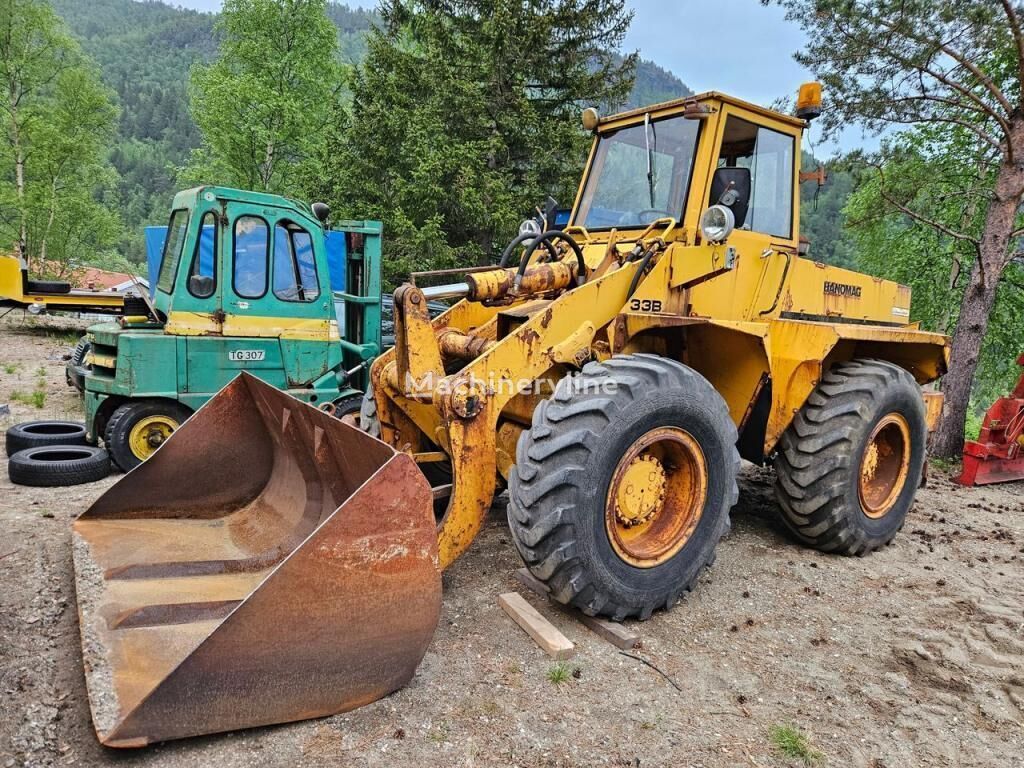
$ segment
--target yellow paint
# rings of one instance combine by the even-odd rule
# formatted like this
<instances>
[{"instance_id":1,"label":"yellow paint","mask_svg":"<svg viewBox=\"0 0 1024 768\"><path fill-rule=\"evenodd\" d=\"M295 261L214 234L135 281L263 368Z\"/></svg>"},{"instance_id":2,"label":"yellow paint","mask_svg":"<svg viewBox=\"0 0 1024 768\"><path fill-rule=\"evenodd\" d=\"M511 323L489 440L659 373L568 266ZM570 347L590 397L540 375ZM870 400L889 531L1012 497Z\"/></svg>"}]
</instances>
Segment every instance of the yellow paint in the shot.
<instances>
[{"instance_id":1,"label":"yellow paint","mask_svg":"<svg viewBox=\"0 0 1024 768\"><path fill-rule=\"evenodd\" d=\"M624 562L639 568L651 568L665 562L675 555L689 540L702 516L707 497L708 472L705 457L697 441L686 431L676 427L660 427L641 436L624 454L612 476L605 505L605 526L612 549Z\"/></svg>"},{"instance_id":2,"label":"yellow paint","mask_svg":"<svg viewBox=\"0 0 1024 768\"><path fill-rule=\"evenodd\" d=\"M113 369L116 368L116 355L106 355L90 351L85 356L84 362L89 365Z\"/></svg>"},{"instance_id":3,"label":"yellow paint","mask_svg":"<svg viewBox=\"0 0 1024 768\"><path fill-rule=\"evenodd\" d=\"M116 292L73 289L68 293L52 294L24 293L23 275L20 260L15 256L0 254L0 299L4 299L19 305L27 306L37 304L47 307L78 308L85 310L92 308L105 309L123 307L124 297Z\"/></svg>"},{"instance_id":4,"label":"yellow paint","mask_svg":"<svg viewBox=\"0 0 1024 768\"><path fill-rule=\"evenodd\" d=\"M929 391L923 393L926 409L926 424L929 432L934 431L937 427L941 416L944 400L944 395L940 392Z\"/></svg>"},{"instance_id":5,"label":"yellow paint","mask_svg":"<svg viewBox=\"0 0 1024 768\"><path fill-rule=\"evenodd\" d=\"M206 313L172 311L168 317L164 332L170 335L195 336L205 335L254 337L263 338L279 338L292 340L333 341L340 339L338 327L336 320L238 315L229 315L219 324L213 315Z\"/></svg>"},{"instance_id":6,"label":"yellow paint","mask_svg":"<svg viewBox=\"0 0 1024 768\"><path fill-rule=\"evenodd\" d=\"M129 446L133 454L141 460L145 461L180 425L176 420L166 416L155 415L141 419L130 430L128 441Z\"/></svg>"},{"instance_id":7,"label":"yellow paint","mask_svg":"<svg viewBox=\"0 0 1024 768\"><path fill-rule=\"evenodd\" d=\"M689 194L681 221L660 220L645 228L589 232L578 226L568 227L581 246L588 273L583 286L553 289L542 273L523 281L525 289L513 295L507 270L475 273L470 281L481 289L431 321L424 310L422 292L406 285L396 295L396 348L378 358L371 370L384 441L409 452L443 450L451 459L454 477L450 504L438 532L441 565L446 567L470 545L490 506L498 473L507 477L515 457L515 444L538 402L549 394L556 381L593 359L645 351L685 362L706 377L725 400L732 418L741 431L752 418L766 419L762 453L768 455L827 370L836 362L867 357L888 360L909 370L922 385L943 375L948 359L948 338L909 325L910 290L902 285L811 261L799 255L799 147L804 122L714 92L602 119L597 135L676 114L698 115L702 123ZM792 137L794 149L792 212L793 229L786 238L737 229L722 244L701 243L698 223L707 205L727 119L732 115ZM609 501L614 525L647 517L646 507L626 496ZM459 334L461 351L478 342L479 356L471 361L443 353L437 337L447 331ZM640 265L633 250L655 251L632 296L629 288ZM555 266L561 276L575 266L575 257L567 250ZM934 427L939 399L926 397L929 425ZM427 380L433 387L409 392L406 382ZM638 533L620 535L620 544ZM588 163L594 164L596 141Z\"/></svg>"}]
</instances>

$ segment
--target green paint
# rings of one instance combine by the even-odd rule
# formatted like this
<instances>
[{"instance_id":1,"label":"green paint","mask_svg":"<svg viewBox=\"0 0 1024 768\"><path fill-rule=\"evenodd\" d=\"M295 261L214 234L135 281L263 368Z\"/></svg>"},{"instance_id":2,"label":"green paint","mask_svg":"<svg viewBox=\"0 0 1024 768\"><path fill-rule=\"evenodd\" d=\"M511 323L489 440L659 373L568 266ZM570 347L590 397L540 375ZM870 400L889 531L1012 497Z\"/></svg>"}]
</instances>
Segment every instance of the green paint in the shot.
<instances>
[{"instance_id":1,"label":"green paint","mask_svg":"<svg viewBox=\"0 0 1024 768\"><path fill-rule=\"evenodd\" d=\"M213 321L215 332L202 335L174 335L161 325L122 328L118 323L102 323L88 329L95 356L116 359L113 368L95 364L86 380L85 405L90 441L97 442L110 410L127 400L157 398L177 401L195 410L244 370L302 400L319 404L357 393L353 386L366 387L366 369L339 387L339 375L376 356L380 352L381 226L379 222L341 221L334 228L347 234L347 293L331 295L324 231L307 206L279 196L215 187L204 187L177 193L172 206L173 215L154 303L163 318L175 313L199 313L203 322ZM289 333L336 318L345 345L323 338L288 338ZM268 323L281 331L275 335L255 337L232 333L232 320ZM200 268L197 255L204 227L208 238L214 234L213 274ZM202 285L191 278L199 272L213 280ZM344 301L341 317L335 318L335 299Z\"/></svg>"}]
</instances>

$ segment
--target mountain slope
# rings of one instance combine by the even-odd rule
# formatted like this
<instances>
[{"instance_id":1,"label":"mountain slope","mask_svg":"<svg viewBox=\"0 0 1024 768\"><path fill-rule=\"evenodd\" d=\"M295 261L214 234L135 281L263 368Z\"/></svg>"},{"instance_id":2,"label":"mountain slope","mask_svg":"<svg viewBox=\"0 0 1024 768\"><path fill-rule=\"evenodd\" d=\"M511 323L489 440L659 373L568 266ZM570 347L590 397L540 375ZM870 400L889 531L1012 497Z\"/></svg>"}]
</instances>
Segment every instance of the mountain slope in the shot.
<instances>
[{"instance_id":1,"label":"mountain slope","mask_svg":"<svg viewBox=\"0 0 1024 768\"><path fill-rule=\"evenodd\" d=\"M118 143L112 150L111 160L122 176L120 194L127 231L121 250L126 257L139 262L143 257L142 226L162 222L177 186L176 169L185 163L192 149L198 146L201 138L188 110L187 88L191 66L210 60L216 53L215 16L149 0L50 0L88 54L98 63L104 82L116 92L121 110ZM332 2L327 13L338 28L340 53L345 62L357 63L365 53L365 33L378 19L374 13ZM691 94L690 88L672 74L649 61L639 62L636 85L627 106L634 107Z\"/></svg>"}]
</instances>

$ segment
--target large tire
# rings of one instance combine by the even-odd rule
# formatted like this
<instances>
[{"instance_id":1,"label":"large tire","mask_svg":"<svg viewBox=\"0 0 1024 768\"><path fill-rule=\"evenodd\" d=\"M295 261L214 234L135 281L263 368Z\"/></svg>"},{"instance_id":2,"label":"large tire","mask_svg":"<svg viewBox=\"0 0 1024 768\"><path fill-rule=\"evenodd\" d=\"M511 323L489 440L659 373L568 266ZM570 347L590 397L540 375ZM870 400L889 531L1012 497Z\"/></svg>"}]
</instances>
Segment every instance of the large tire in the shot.
<instances>
[{"instance_id":1,"label":"large tire","mask_svg":"<svg viewBox=\"0 0 1024 768\"><path fill-rule=\"evenodd\" d=\"M124 472L130 471L147 459L192 413L189 408L173 400L135 400L124 404L115 409L108 420L104 434L104 441L114 463ZM142 430L148 430L145 435L140 434ZM145 446L140 444L140 440L145 440Z\"/></svg>"},{"instance_id":2,"label":"large tire","mask_svg":"<svg viewBox=\"0 0 1024 768\"><path fill-rule=\"evenodd\" d=\"M71 355L70 362L74 365L79 366L85 364L85 358L91 347L91 343L86 335L79 339Z\"/></svg>"},{"instance_id":3,"label":"large tire","mask_svg":"<svg viewBox=\"0 0 1024 768\"><path fill-rule=\"evenodd\" d=\"M381 438L381 427L377 411L377 407L373 391L372 383L368 383L366 391L363 395L359 415L359 424L361 429L368 434L379 439Z\"/></svg>"},{"instance_id":4,"label":"large tire","mask_svg":"<svg viewBox=\"0 0 1024 768\"><path fill-rule=\"evenodd\" d=\"M77 343L66 366L66 380L68 385L77 389L80 393L84 393L84 377L91 369L91 365L87 365L85 361L86 356L91 349L91 343L87 337L82 337Z\"/></svg>"},{"instance_id":5,"label":"large tire","mask_svg":"<svg viewBox=\"0 0 1024 768\"><path fill-rule=\"evenodd\" d=\"M332 403L333 408L332 415L336 418L341 419L345 416L359 414L361 410L363 402L363 393L358 393L342 397L336 400Z\"/></svg>"},{"instance_id":6,"label":"large tire","mask_svg":"<svg viewBox=\"0 0 1024 768\"><path fill-rule=\"evenodd\" d=\"M889 543L902 527L917 490L926 457L926 414L921 390L909 372L885 361L861 359L835 365L822 379L781 439L775 459L776 489L784 523L798 540L821 551L862 556Z\"/></svg>"},{"instance_id":7,"label":"large tire","mask_svg":"<svg viewBox=\"0 0 1024 768\"><path fill-rule=\"evenodd\" d=\"M21 423L10 427L7 431L5 441L7 454L9 457L16 453L30 448L54 445L86 445L86 427L80 422L41 420Z\"/></svg>"},{"instance_id":8,"label":"large tire","mask_svg":"<svg viewBox=\"0 0 1024 768\"><path fill-rule=\"evenodd\" d=\"M737 477L739 466L735 428L724 400L698 372L673 360L638 353L587 365L580 375L562 379L551 398L542 402L534 412L532 426L518 441L516 463L511 474L508 519L516 547L532 573L550 587L553 598L591 615L602 614L619 621L633 615L645 620L658 608L672 608L684 591L693 590L703 569L713 564L716 545L729 529L729 511L738 498ZM636 464L652 458L637 446L666 431L699 447L697 465L663 454L657 469L663 481L652 496L636 495L648 517L628 521L641 535L631 550L619 540L624 522L619 493L633 494L626 480ZM680 479L702 477L703 493L678 494ZM660 532L666 534L652 540L665 542L661 550L637 554L647 537ZM671 505L658 499L684 499L685 503ZM680 520L690 521L675 533ZM689 466L699 467L691 477Z\"/></svg>"},{"instance_id":9,"label":"large tire","mask_svg":"<svg viewBox=\"0 0 1024 768\"><path fill-rule=\"evenodd\" d=\"M15 484L42 487L62 487L98 481L106 477L110 471L110 463L107 451L93 446L45 446L23 450L12 455L8 462L9 479Z\"/></svg>"}]
</instances>

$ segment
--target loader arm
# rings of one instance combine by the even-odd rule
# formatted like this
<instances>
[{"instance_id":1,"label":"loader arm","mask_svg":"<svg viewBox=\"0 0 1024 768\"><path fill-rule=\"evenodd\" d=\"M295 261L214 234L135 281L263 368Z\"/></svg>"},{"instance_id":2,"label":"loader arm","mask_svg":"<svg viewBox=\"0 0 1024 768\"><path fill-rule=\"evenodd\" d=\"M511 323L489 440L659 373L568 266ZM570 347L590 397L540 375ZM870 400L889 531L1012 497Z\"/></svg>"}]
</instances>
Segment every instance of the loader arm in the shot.
<instances>
[{"instance_id":1,"label":"loader arm","mask_svg":"<svg viewBox=\"0 0 1024 768\"><path fill-rule=\"evenodd\" d=\"M499 312L530 304L529 297L510 306L488 308L477 302L463 301L432 322L419 308L426 304L422 291L409 284L396 291L396 349L381 357L374 365L372 376L385 442L421 450L399 426L411 421L419 432L432 437L450 458L453 476L451 501L438 526L439 561L443 569L453 562L467 549L479 531L494 496L497 475L496 440L498 420L505 406L545 373L558 365L585 363L596 334L610 324L621 311L639 264L629 262L558 296L454 374L444 375L439 339L446 331L456 330L464 334L494 322ZM424 402L425 391L410 392L406 384L430 381L429 402ZM417 368L402 367L402 354ZM423 366L423 360L435 361L433 371Z\"/></svg>"}]
</instances>

